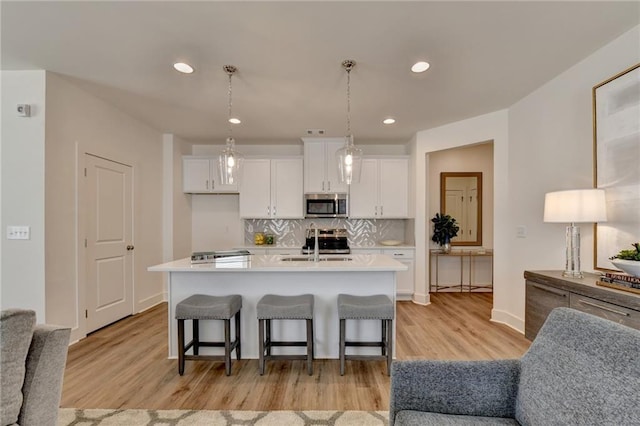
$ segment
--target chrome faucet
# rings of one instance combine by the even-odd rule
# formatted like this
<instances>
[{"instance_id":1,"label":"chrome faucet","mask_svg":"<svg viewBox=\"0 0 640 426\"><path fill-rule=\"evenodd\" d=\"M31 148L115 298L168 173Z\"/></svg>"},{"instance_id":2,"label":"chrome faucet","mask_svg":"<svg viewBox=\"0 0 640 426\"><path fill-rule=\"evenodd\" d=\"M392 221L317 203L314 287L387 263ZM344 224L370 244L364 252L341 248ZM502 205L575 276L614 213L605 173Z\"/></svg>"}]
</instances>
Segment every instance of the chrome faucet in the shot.
<instances>
[{"instance_id":1,"label":"chrome faucet","mask_svg":"<svg viewBox=\"0 0 640 426\"><path fill-rule=\"evenodd\" d=\"M314 248L313 261L315 262L319 262L319 238L318 229L313 222L312 224L311 222L310 226L314 231Z\"/></svg>"}]
</instances>

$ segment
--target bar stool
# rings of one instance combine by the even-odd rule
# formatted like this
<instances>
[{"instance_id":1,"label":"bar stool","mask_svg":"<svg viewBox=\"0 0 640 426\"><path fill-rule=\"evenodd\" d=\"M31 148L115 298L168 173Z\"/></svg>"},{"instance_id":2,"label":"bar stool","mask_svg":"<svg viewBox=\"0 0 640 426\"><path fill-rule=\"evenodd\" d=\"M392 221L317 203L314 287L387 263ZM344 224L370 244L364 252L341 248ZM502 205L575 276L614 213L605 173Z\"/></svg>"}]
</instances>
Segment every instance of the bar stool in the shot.
<instances>
[{"instance_id":1,"label":"bar stool","mask_svg":"<svg viewBox=\"0 0 640 426\"><path fill-rule=\"evenodd\" d=\"M267 294L261 298L257 305L257 317L259 321L259 367L260 375L264 374L266 360L273 359L301 359L307 361L308 375L313 375L314 340L313 335L313 312L314 296L310 294L295 296L286 296ZM275 341L271 339L271 320L306 320L306 341ZM271 348L284 346L306 346L306 355L271 355Z\"/></svg>"},{"instance_id":2,"label":"bar stool","mask_svg":"<svg viewBox=\"0 0 640 426\"><path fill-rule=\"evenodd\" d=\"M344 376L345 364L345 359L385 359L387 363L387 375L390 375L390 368L392 360L392 354L394 306L390 298L384 295L359 296L344 294L339 294L337 299L340 333L339 351L340 365L340 374ZM357 320L381 320L382 324L382 333L380 341L346 341L346 319ZM357 347L381 347L381 355L346 355L346 346Z\"/></svg>"},{"instance_id":3,"label":"bar stool","mask_svg":"<svg viewBox=\"0 0 640 426\"><path fill-rule=\"evenodd\" d=\"M178 352L179 374L183 376L185 360L225 360L225 372L228 377L231 373L231 353L235 348L237 361L241 359L241 317L242 297L238 295L216 296L197 294L184 299L176 305L175 316L178 322ZM200 341L199 334L199 320L224 320L224 341ZM224 355L199 355L199 347L224 347ZM185 346L185 320L192 320L192 340ZM235 315L235 340L231 342L231 320ZM193 355L187 355L186 352L193 347Z\"/></svg>"}]
</instances>

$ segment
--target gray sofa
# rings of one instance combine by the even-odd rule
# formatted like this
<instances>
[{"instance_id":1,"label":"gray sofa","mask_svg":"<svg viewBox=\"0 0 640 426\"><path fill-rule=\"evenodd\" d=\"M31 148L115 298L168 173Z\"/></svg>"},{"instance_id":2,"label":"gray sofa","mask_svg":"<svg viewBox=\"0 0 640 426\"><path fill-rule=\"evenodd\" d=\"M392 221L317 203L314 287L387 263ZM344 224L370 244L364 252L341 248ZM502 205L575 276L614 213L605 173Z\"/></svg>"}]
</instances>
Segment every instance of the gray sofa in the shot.
<instances>
[{"instance_id":1,"label":"gray sofa","mask_svg":"<svg viewBox=\"0 0 640 426\"><path fill-rule=\"evenodd\" d=\"M28 310L10 309L1 311L0 326L0 368L1 386L0 395L1 403L0 420L2 426L18 424L24 426L55 426L57 422L58 412L70 335L70 328L47 325L36 325L35 312Z\"/></svg>"},{"instance_id":2,"label":"gray sofa","mask_svg":"<svg viewBox=\"0 0 640 426\"><path fill-rule=\"evenodd\" d=\"M557 308L551 313L529 349L521 359L486 361L396 361L392 366L390 412L390 425L436 425L440 426L455 425L640 425L640 331L603 319L568 308Z\"/></svg>"}]
</instances>

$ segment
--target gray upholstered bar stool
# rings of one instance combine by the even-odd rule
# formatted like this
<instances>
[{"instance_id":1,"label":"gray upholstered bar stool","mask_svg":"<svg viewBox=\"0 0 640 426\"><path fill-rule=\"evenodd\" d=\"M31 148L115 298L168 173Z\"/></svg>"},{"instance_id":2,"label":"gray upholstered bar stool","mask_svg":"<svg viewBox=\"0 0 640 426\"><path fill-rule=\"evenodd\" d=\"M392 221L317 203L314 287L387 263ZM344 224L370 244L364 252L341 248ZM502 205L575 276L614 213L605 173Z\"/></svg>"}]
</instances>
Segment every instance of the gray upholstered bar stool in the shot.
<instances>
[{"instance_id":1,"label":"gray upholstered bar stool","mask_svg":"<svg viewBox=\"0 0 640 426\"><path fill-rule=\"evenodd\" d=\"M306 294L295 296L285 296L268 294L262 297L257 305L257 316L259 323L259 367L260 375L264 374L266 360L273 359L302 359L307 361L307 370L309 375L313 374L314 341L313 332L313 315L314 295ZM306 341L275 341L271 339L271 320L306 320ZM306 355L272 355L271 351L272 347L282 347L285 346L306 346Z\"/></svg>"},{"instance_id":2,"label":"gray upholstered bar stool","mask_svg":"<svg viewBox=\"0 0 640 426\"><path fill-rule=\"evenodd\" d=\"M185 360L225 360L225 372L228 377L231 373L231 352L235 349L237 361L241 359L241 315L242 299L241 295L214 296L197 294L184 299L176 305L175 316L178 322L178 350L179 374L183 376ZM222 320L224 324L224 341L200 341L199 334L199 320ZM199 355L199 347L224 347L224 355ZM185 346L185 320L192 320L192 340ZM235 340L231 342L231 320L235 316ZM193 355L187 355L186 352L193 347Z\"/></svg>"},{"instance_id":3,"label":"gray upholstered bar stool","mask_svg":"<svg viewBox=\"0 0 640 426\"><path fill-rule=\"evenodd\" d=\"M345 359L385 359L387 363L387 374L389 376L393 353L392 341L393 343L393 328L394 308L393 303L389 297L384 295L359 296L344 294L338 294L338 310L340 333L339 351L340 365L340 374L344 376L345 364ZM382 324L381 341L346 341L346 319L357 320L381 320ZM346 346L357 347L381 347L381 355L346 355Z\"/></svg>"}]
</instances>

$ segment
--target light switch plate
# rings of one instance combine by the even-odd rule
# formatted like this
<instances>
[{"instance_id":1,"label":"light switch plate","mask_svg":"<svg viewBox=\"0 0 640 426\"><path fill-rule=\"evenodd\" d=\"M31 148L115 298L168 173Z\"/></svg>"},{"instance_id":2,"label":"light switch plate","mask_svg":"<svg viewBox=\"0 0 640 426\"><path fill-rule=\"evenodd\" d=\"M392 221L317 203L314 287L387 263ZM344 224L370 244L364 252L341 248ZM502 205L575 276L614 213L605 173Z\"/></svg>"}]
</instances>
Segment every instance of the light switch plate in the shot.
<instances>
[{"instance_id":1,"label":"light switch plate","mask_svg":"<svg viewBox=\"0 0 640 426\"><path fill-rule=\"evenodd\" d=\"M7 239L14 240L30 240L30 226L7 226Z\"/></svg>"},{"instance_id":2,"label":"light switch plate","mask_svg":"<svg viewBox=\"0 0 640 426\"><path fill-rule=\"evenodd\" d=\"M526 238L527 236L527 227L523 225L520 225L516 227L516 237L519 238Z\"/></svg>"}]
</instances>

